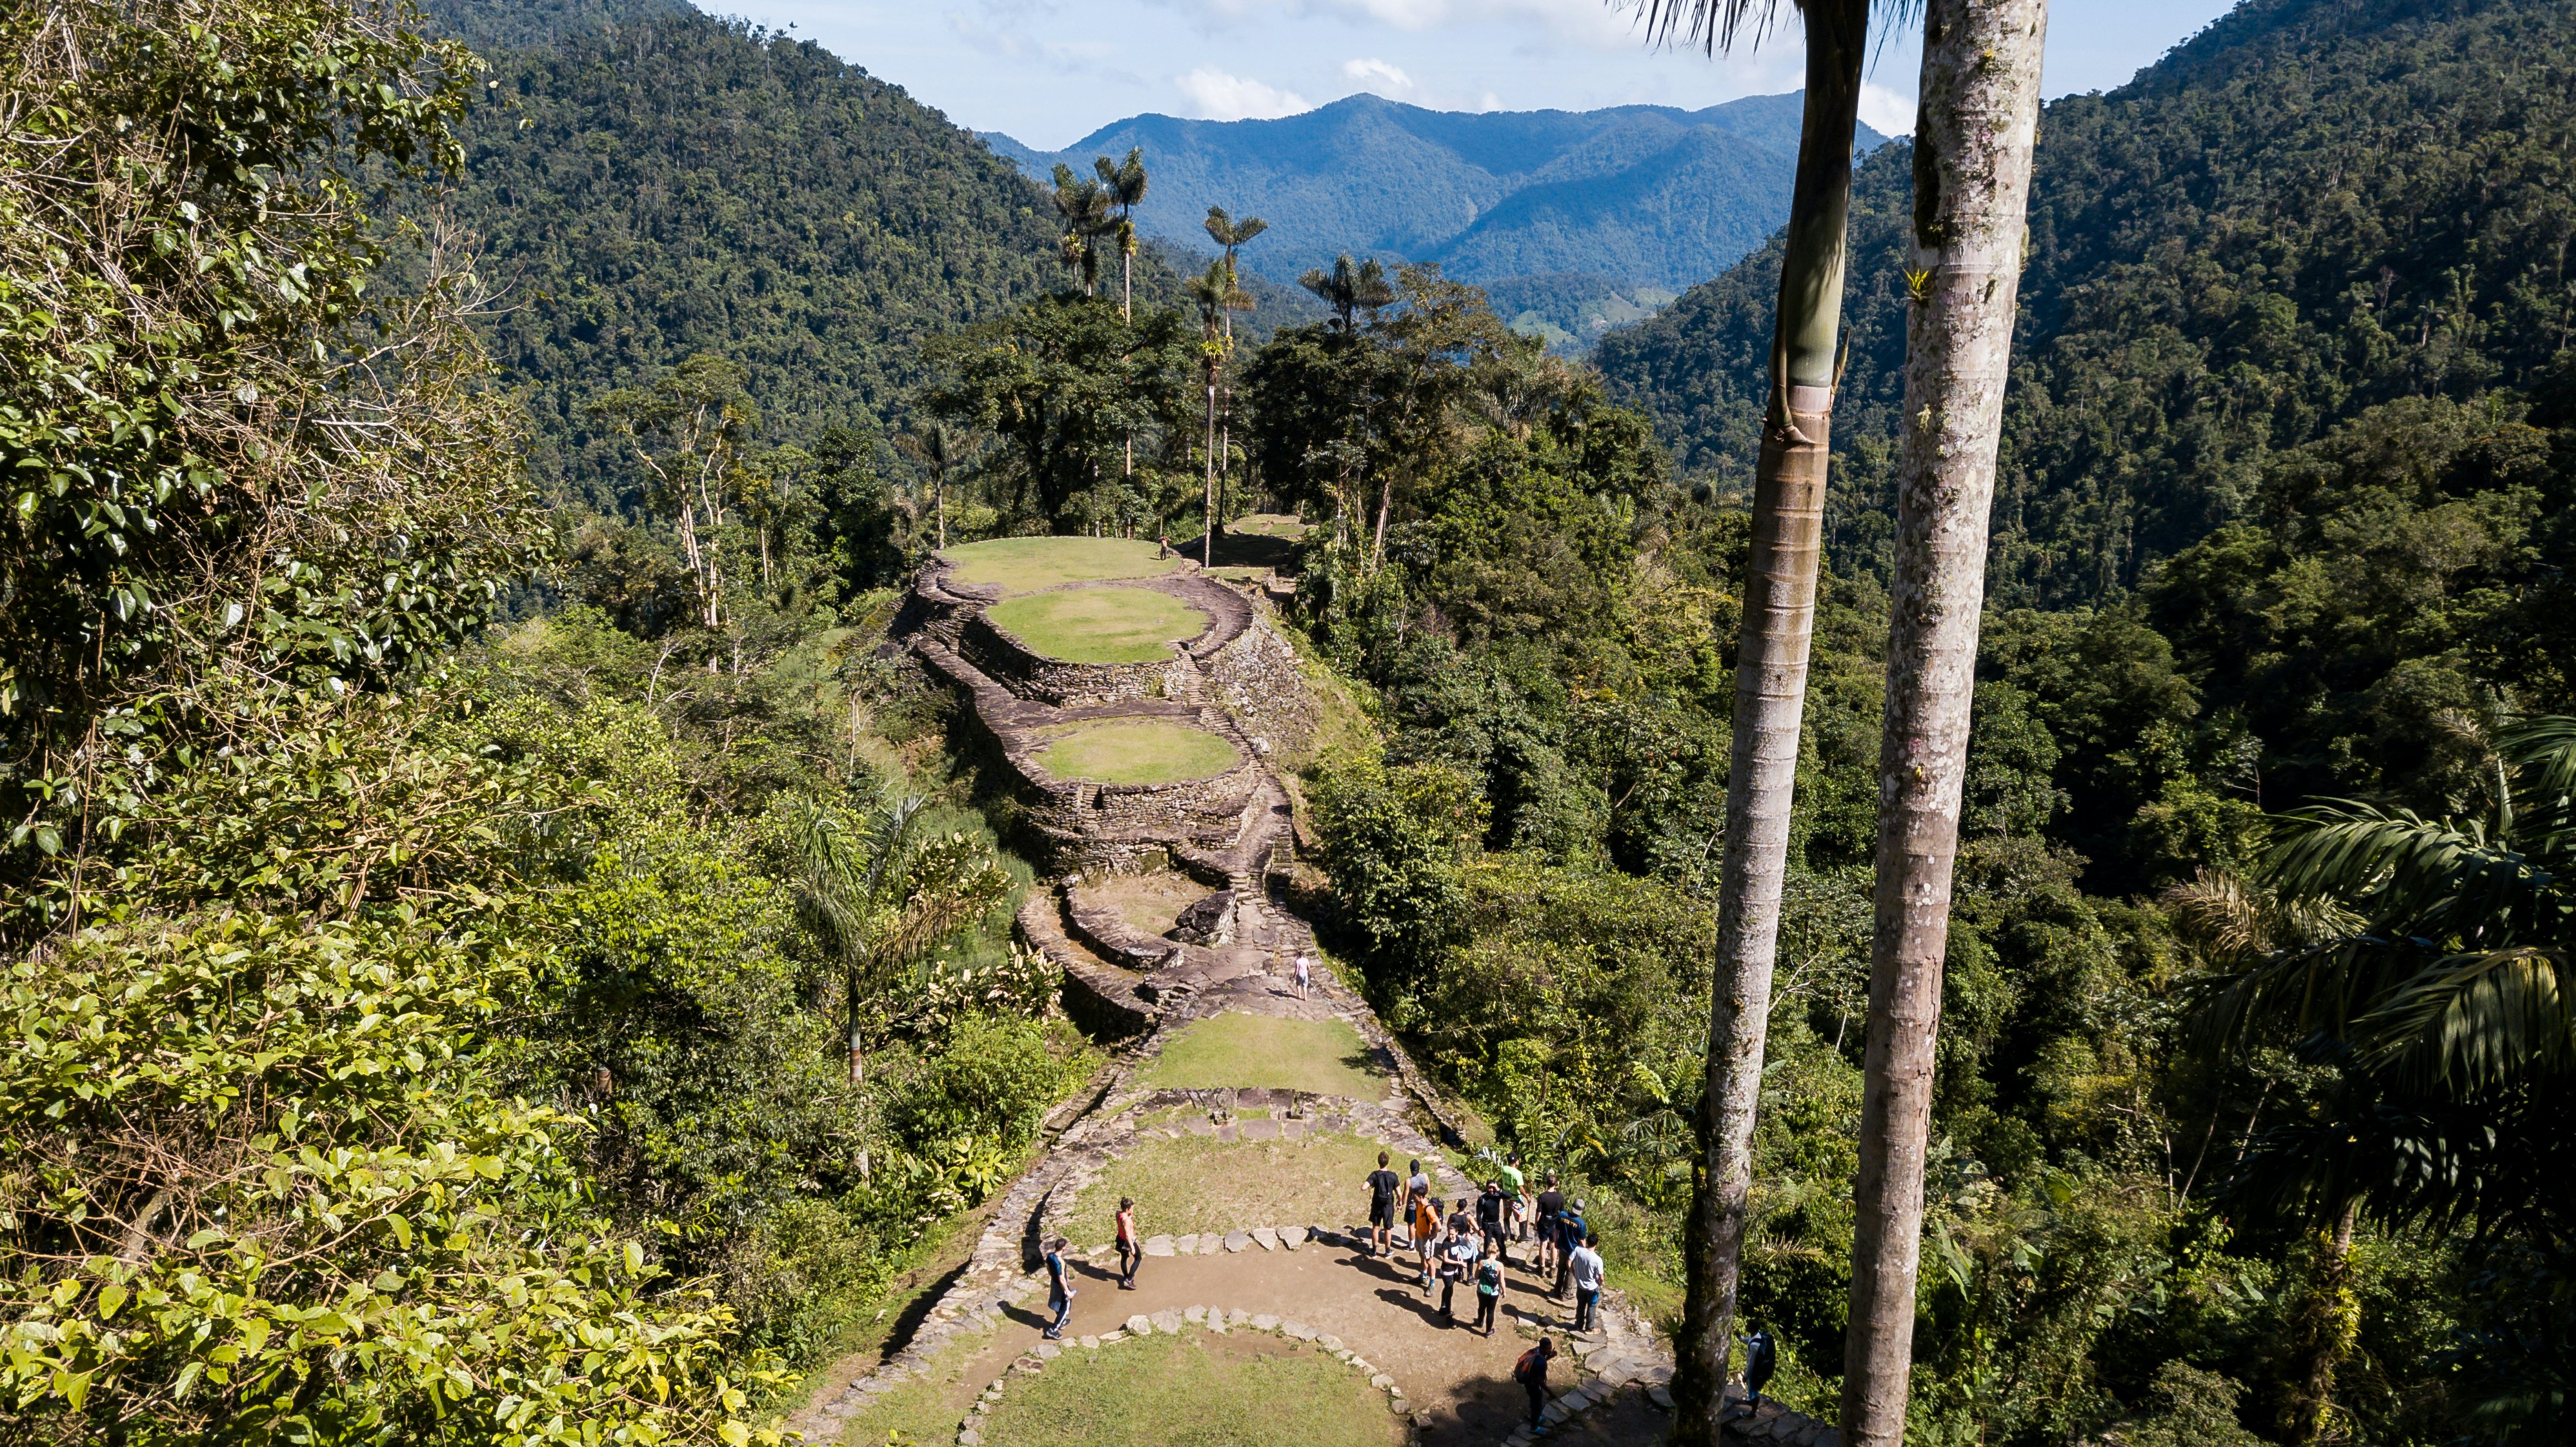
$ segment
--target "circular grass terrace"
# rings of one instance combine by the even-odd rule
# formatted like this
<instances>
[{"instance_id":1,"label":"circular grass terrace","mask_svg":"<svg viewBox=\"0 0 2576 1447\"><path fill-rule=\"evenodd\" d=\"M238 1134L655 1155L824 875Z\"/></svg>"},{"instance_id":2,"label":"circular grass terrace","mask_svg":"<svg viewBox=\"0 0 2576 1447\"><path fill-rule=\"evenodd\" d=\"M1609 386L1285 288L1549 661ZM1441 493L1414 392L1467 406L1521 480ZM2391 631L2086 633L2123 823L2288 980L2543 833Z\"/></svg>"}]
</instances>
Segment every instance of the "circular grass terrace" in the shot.
<instances>
[{"instance_id":1,"label":"circular grass terrace","mask_svg":"<svg viewBox=\"0 0 2576 1447\"><path fill-rule=\"evenodd\" d=\"M1153 719L1116 719L1064 726L1047 731L1048 739L1032 755L1038 764L1059 779L1130 785L1167 784L1212 777L1236 766L1240 757L1232 744L1219 735L1191 725Z\"/></svg>"},{"instance_id":2,"label":"circular grass terrace","mask_svg":"<svg viewBox=\"0 0 2576 1447\"><path fill-rule=\"evenodd\" d=\"M1150 577L1175 571L1183 565L1179 557L1157 558L1157 544L1125 539L1069 537L1001 538L948 548L940 555L952 564L952 581L975 586L999 586L1007 594L1020 594L1070 583Z\"/></svg>"},{"instance_id":3,"label":"circular grass terrace","mask_svg":"<svg viewBox=\"0 0 2576 1447\"><path fill-rule=\"evenodd\" d=\"M1104 664L1142 663L1173 658L1170 643L1198 636L1211 625L1206 613L1166 593L1146 588L1112 586L1070 589L1012 597L987 609L986 618L1041 656L1062 662Z\"/></svg>"},{"instance_id":4,"label":"circular grass terrace","mask_svg":"<svg viewBox=\"0 0 2576 1447\"><path fill-rule=\"evenodd\" d=\"M1006 1393L976 1425L985 1447L1381 1447L1404 1443L1407 1424L1360 1372L1322 1352L1258 1332L1191 1333L1126 1340L1101 1350L1069 1350L1042 1373L1012 1378Z\"/></svg>"}]
</instances>

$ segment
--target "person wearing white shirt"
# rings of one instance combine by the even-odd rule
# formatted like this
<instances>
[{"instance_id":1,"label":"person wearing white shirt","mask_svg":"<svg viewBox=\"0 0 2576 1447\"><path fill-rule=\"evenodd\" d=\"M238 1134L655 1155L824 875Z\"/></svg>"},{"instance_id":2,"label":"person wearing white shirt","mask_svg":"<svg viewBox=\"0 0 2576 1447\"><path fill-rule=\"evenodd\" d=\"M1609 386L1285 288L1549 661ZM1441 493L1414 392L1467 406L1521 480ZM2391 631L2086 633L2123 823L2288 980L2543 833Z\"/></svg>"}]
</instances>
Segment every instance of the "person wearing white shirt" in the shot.
<instances>
[{"instance_id":1,"label":"person wearing white shirt","mask_svg":"<svg viewBox=\"0 0 2576 1447\"><path fill-rule=\"evenodd\" d=\"M1598 1300L1605 1278L1604 1262L1599 1252L1597 1234L1588 1234L1569 1258L1569 1272L1575 1292L1576 1312L1573 1329L1580 1332L1594 1330Z\"/></svg>"}]
</instances>

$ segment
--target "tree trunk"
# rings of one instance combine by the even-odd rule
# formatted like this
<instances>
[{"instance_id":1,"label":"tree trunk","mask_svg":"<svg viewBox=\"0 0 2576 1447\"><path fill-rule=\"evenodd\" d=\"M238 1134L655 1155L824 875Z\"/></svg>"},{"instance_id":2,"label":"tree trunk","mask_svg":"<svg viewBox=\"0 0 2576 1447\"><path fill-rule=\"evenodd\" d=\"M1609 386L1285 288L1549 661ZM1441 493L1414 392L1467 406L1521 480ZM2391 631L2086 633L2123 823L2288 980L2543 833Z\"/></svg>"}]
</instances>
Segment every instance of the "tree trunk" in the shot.
<instances>
[{"instance_id":1,"label":"tree trunk","mask_svg":"<svg viewBox=\"0 0 2576 1447\"><path fill-rule=\"evenodd\" d=\"M947 545L944 505L945 486L944 468L935 476L934 487L934 509L938 548L944 551Z\"/></svg>"},{"instance_id":2,"label":"tree trunk","mask_svg":"<svg viewBox=\"0 0 2576 1447\"><path fill-rule=\"evenodd\" d=\"M1213 539L1216 531L1216 476L1215 433L1217 386L1212 378L1207 387L1208 409L1208 445L1206 455L1206 499L1204 507L1203 548L1203 567L1212 568Z\"/></svg>"},{"instance_id":3,"label":"tree trunk","mask_svg":"<svg viewBox=\"0 0 2576 1447\"><path fill-rule=\"evenodd\" d=\"M1775 319L1772 373L1755 488L1752 547L1742 611L1701 1141L1701 1170L1685 1241L1687 1289L1674 1390L1676 1447L1712 1447L1719 1439L1751 1170L1751 1141L1761 1076L1817 582L1855 121L1866 44L1867 0L1813 0L1806 5L1807 65L1802 140Z\"/></svg>"},{"instance_id":4,"label":"tree trunk","mask_svg":"<svg viewBox=\"0 0 2576 1447\"><path fill-rule=\"evenodd\" d=\"M845 999L847 1018L848 1082L854 1086L860 1084L863 1076L863 1040L861 1030L861 1008L860 977L856 968L845 971Z\"/></svg>"},{"instance_id":5,"label":"tree trunk","mask_svg":"<svg viewBox=\"0 0 2576 1447\"><path fill-rule=\"evenodd\" d=\"M1914 234L1907 280L1911 294L1881 760L1873 957L1842 1412L1845 1447L1896 1447L1903 1441L1909 1388L1926 1153L1947 932L1998 442L2017 301L2040 88L2046 0L1929 0L1914 147Z\"/></svg>"},{"instance_id":6,"label":"tree trunk","mask_svg":"<svg viewBox=\"0 0 2576 1447\"><path fill-rule=\"evenodd\" d=\"M2352 1288L2351 1247L2358 1208L2347 1203L2333 1231L2318 1242L2309 1295L2298 1324L2297 1359L2303 1362L2282 1420L2288 1441L2296 1447L2310 1447L2325 1440L2332 1421L2332 1392L2337 1372L2357 1341L2361 1310Z\"/></svg>"}]
</instances>

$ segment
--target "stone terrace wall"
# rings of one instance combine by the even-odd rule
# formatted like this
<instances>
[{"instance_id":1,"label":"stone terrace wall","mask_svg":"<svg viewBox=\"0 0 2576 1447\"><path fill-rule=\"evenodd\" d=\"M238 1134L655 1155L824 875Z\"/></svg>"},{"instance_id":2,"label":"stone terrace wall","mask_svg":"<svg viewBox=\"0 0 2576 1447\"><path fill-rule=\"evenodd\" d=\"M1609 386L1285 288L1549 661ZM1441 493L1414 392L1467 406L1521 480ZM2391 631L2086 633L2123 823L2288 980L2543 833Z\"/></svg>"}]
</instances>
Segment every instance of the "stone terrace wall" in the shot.
<instances>
[{"instance_id":1,"label":"stone terrace wall","mask_svg":"<svg viewBox=\"0 0 2576 1447\"><path fill-rule=\"evenodd\" d=\"M1320 721L1320 705L1299 666L1293 647L1263 618L1255 617L1245 629L1201 661L1217 702L1232 713L1258 748L1291 756L1305 749ZM1238 599L1248 616L1252 610L1250 602Z\"/></svg>"}]
</instances>

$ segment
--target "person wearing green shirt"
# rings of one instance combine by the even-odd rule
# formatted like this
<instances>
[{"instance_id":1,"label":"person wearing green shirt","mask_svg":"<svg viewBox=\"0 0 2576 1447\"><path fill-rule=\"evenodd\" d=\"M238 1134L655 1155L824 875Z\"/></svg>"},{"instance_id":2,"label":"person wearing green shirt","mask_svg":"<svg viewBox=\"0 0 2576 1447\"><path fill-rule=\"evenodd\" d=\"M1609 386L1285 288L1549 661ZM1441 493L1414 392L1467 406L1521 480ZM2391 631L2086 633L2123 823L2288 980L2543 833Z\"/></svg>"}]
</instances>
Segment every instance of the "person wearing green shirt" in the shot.
<instances>
[{"instance_id":1,"label":"person wearing green shirt","mask_svg":"<svg viewBox=\"0 0 2576 1447\"><path fill-rule=\"evenodd\" d=\"M1519 1240L1526 1238L1527 1206L1527 1187L1519 1156L1515 1152L1508 1155L1497 1176L1505 1196L1505 1226L1512 1239Z\"/></svg>"}]
</instances>

